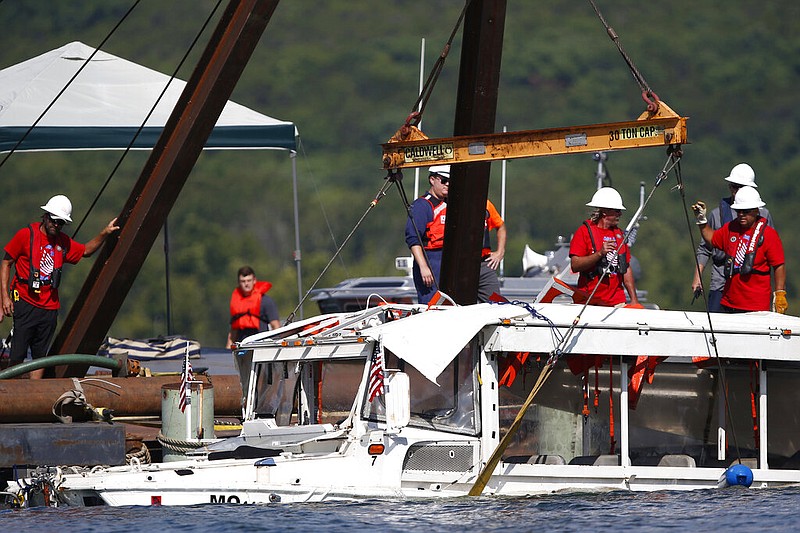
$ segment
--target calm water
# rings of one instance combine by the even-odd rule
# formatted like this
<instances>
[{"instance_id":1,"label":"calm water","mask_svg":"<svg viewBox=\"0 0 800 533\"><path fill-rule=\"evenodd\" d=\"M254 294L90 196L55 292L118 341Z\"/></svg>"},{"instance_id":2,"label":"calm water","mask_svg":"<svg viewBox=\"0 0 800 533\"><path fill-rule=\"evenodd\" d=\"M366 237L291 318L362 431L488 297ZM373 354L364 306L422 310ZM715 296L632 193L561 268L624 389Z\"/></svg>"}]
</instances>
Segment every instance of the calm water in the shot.
<instances>
[{"instance_id":1,"label":"calm water","mask_svg":"<svg viewBox=\"0 0 800 533\"><path fill-rule=\"evenodd\" d=\"M160 533L170 531L212 532L253 531L353 532L358 531L398 532L414 531L461 533L468 531L602 531L607 528L642 531L789 531L798 529L800 502L800 488L766 490L730 489L684 493L653 493L639 494L621 493L561 495L521 499L465 498L440 501L391 501L373 500L356 503L340 503L261 506L236 506L220 505L176 508L170 507L131 508L39 509L0 512L0 526L4 531L125 532Z\"/></svg>"}]
</instances>

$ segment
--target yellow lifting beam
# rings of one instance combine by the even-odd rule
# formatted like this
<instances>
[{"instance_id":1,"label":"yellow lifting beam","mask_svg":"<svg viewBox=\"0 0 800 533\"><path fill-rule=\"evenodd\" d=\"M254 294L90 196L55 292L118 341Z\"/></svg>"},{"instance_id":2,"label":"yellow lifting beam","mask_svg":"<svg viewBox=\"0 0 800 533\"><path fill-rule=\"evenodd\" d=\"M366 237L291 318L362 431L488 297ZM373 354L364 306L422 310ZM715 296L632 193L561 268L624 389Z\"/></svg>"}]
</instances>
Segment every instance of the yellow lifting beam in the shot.
<instances>
[{"instance_id":1,"label":"yellow lifting beam","mask_svg":"<svg viewBox=\"0 0 800 533\"><path fill-rule=\"evenodd\" d=\"M655 113L646 111L635 121L557 128L454 137L450 138L429 139L415 126L404 125L388 142L383 144L383 169L413 168L437 164L451 164L591 152L687 144L686 118L678 115L661 100Z\"/></svg>"}]
</instances>

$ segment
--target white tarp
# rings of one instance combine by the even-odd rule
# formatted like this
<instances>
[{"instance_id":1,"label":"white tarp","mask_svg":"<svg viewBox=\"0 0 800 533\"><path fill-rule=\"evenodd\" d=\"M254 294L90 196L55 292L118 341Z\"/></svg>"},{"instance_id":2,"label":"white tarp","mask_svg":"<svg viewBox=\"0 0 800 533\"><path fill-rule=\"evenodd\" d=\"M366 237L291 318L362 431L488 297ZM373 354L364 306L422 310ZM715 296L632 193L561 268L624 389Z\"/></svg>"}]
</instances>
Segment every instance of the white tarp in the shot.
<instances>
[{"instance_id":1,"label":"white tarp","mask_svg":"<svg viewBox=\"0 0 800 533\"><path fill-rule=\"evenodd\" d=\"M91 60L42 118L17 151L125 149L169 81L169 76L99 50ZM0 71L0 152L11 150L96 50L80 42L73 42L64 46ZM296 129L293 123L275 119L230 101L226 105L205 148L234 149L276 149L295 150ZM154 146L186 83L174 78L137 139L134 149L148 149Z\"/></svg>"},{"instance_id":2,"label":"white tarp","mask_svg":"<svg viewBox=\"0 0 800 533\"><path fill-rule=\"evenodd\" d=\"M529 312L524 308L513 305L497 305L488 303L466 306L431 310L396 321L387 323L364 331L364 335L381 340L384 346L401 359L409 363L434 384L441 373L468 343L485 325L498 323L502 319L523 318L529 316Z\"/></svg>"}]
</instances>

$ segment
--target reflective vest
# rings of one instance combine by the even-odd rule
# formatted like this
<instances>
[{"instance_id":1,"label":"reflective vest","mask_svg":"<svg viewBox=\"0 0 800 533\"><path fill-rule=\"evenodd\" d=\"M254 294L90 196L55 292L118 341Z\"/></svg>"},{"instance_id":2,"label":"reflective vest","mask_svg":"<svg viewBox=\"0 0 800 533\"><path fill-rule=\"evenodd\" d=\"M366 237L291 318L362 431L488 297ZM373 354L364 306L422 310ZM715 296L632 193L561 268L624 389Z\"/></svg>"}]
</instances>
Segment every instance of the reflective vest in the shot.
<instances>
[{"instance_id":1,"label":"reflective vest","mask_svg":"<svg viewBox=\"0 0 800 533\"><path fill-rule=\"evenodd\" d=\"M269 281L257 281L251 293L246 297L238 286L233 291L230 303L231 329L238 330L253 329L260 330L260 321L267 321L265 317L260 317L262 296L271 289L272 285Z\"/></svg>"}]
</instances>

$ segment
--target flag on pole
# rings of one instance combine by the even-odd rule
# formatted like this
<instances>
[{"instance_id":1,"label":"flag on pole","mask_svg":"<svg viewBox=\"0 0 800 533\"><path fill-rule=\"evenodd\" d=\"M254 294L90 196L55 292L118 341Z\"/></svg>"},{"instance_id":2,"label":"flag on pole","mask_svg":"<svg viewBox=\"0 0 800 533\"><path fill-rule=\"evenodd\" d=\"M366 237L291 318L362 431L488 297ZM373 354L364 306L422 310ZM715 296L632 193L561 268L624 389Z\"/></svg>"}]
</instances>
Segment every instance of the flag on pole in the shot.
<instances>
[{"instance_id":1,"label":"flag on pole","mask_svg":"<svg viewBox=\"0 0 800 533\"><path fill-rule=\"evenodd\" d=\"M185 358L182 372L182 376L179 394L179 407L182 413L185 412L186 406L191 404L191 389L190 382L194 380L193 376L192 367L188 357L188 350Z\"/></svg>"},{"instance_id":2,"label":"flag on pole","mask_svg":"<svg viewBox=\"0 0 800 533\"><path fill-rule=\"evenodd\" d=\"M384 391L384 372L383 349L382 344L378 341L377 341L374 348L369 372L368 397L369 402L373 401L375 397L382 395Z\"/></svg>"}]
</instances>

